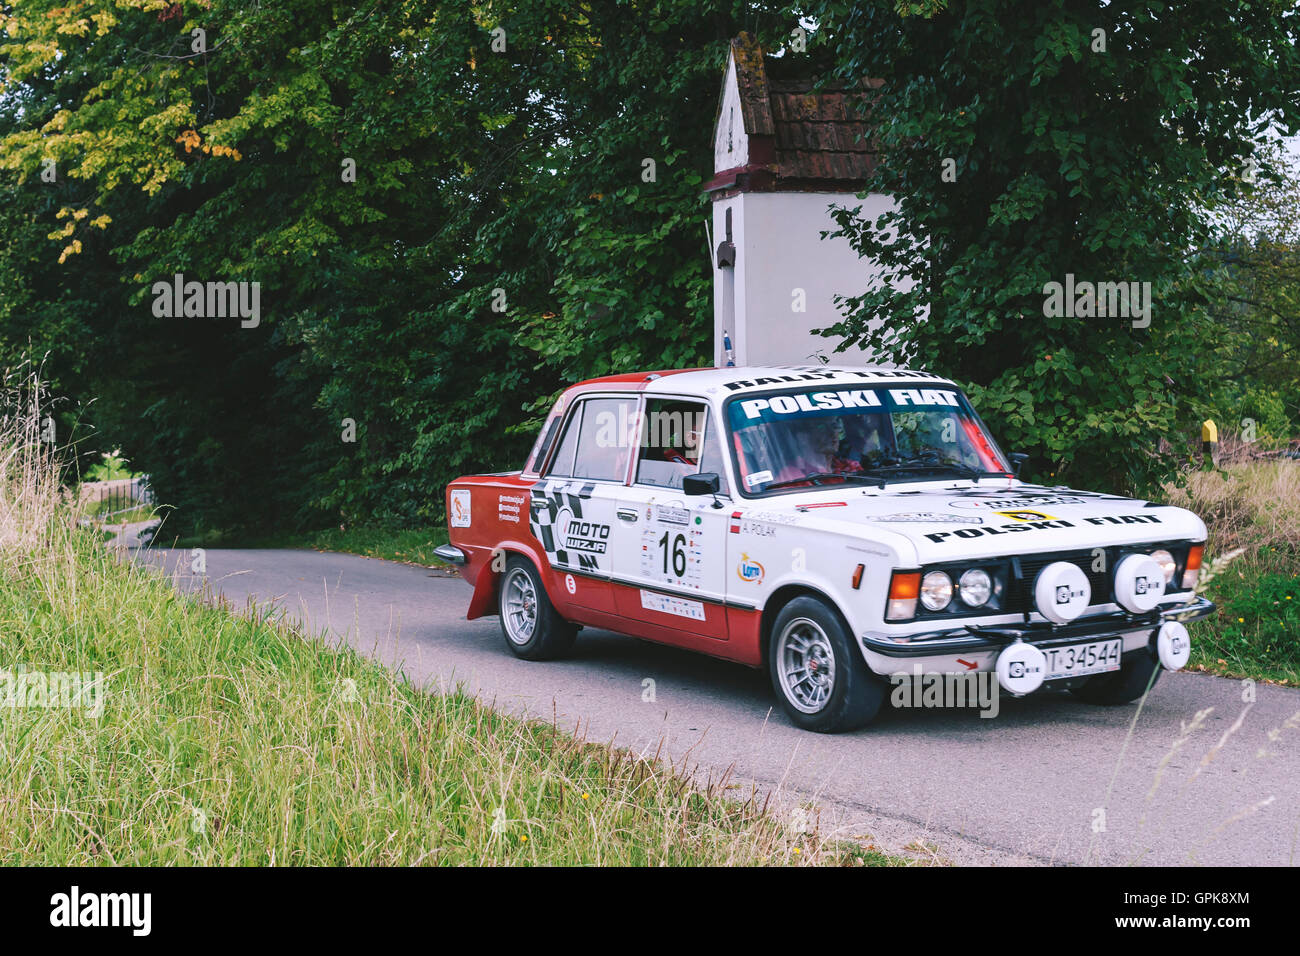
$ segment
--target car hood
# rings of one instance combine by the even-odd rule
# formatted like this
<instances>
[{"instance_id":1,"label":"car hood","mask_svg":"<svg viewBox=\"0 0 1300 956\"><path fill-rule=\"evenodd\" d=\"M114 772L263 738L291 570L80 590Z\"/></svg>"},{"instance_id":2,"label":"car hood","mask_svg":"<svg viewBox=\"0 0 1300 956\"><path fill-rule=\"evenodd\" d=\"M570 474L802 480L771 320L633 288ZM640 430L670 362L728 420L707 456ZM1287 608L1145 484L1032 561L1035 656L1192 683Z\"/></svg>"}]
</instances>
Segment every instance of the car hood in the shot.
<instances>
[{"instance_id":1,"label":"car hood","mask_svg":"<svg viewBox=\"0 0 1300 956\"><path fill-rule=\"evenodd\" d=\"M891 485L883 489L843 485L751 503L757 508L783 514L787 521L891 544L904 561L908 551L914 551L917 564L1010 554L1075 550L1103 546L1205 539L1205 525L1196 515L1183 509L1142 500L1059 487L1034 486L1000 479L995 481Z\"/></svg>"}]
</instances>

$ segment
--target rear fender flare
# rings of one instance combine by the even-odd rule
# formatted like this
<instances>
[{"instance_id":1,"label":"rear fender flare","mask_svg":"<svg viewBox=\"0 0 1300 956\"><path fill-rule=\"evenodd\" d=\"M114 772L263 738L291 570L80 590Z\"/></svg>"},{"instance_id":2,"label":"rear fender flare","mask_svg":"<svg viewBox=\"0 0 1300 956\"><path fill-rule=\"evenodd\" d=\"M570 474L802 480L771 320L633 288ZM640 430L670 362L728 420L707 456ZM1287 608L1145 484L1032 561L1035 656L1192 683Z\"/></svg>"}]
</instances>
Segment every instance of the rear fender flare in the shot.
<instances>
[{"instance_id":1,"label":"rear fender flare","mask_svg":"<svg viewBox=\"0 0 1300 956\"><path fill-rule=\"evenodd\" d=\"M526 542L514 540L502 542L483 556L481 566L475 578L474 589L467 614L467 619L472 620L485 616L495 616L497 612L497 599L498 585L504 569L505 560L513 553L529 559L538 571L549 596L554 600L549 583L550 567L541 551ZM502 557L498 560L494 560L498 554ZM494 565L500 566L499 571Z\"/></svg>"}]
</instances>

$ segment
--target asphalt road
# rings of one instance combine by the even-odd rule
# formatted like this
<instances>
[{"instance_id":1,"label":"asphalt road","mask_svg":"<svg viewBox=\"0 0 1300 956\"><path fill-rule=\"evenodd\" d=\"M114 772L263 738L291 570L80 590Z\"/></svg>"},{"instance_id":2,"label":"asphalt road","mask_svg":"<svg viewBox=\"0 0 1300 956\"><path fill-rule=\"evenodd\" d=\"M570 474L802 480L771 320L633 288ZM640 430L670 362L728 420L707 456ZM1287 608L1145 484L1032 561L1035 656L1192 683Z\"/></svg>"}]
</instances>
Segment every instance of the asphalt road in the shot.
<instances>
[{"instance_id":1,"label":"asphalt road","mask_svg":"<svg viewBox=\"0 0 1300 956\"><path fill-rule=\"evenodd\" d=\"M778 807L813 798L823 828L858 837L868 833L881 848L930 847L940 858L960 863L1296 865L1300 860L1300 690L1260 684L1253 705L1244 704L1242 683L1193 673L1164 674L1129 734L1136 707L1099 708L1056 694L1002 700L996 718L980 718L976 710L890 710L866 730L829 737L796 730L776 705L764 673L601 631L584 630L571 660L542 663L521 662L507 651L496 618L465 621L469 585L442 572L348 555L292 550L208 550L205 581L237 606L274 601L326 642L344 641L434 691L459 684L501 708L558 722L593 739L662 755L705 778L731 769L735 781L777 794ZM191 574L189 552L135 551L138 559L166 569L183 589L203 586L205 579ZM1175 743L1199 710L1214 709L1180 746Z\"/></svg>"}]
</instances>

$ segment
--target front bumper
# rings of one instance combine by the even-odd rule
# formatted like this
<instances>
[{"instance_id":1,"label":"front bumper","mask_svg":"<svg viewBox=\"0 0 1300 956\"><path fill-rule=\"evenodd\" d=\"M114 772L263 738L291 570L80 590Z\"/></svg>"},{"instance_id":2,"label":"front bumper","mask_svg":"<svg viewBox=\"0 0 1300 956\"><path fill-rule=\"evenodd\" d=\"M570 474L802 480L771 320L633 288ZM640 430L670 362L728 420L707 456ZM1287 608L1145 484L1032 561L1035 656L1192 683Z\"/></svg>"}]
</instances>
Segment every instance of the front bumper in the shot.
<instances>
[{"instance_id":1,"label":"front bumper","mask_svg":"<svg viewBox=\"0 0 1300 956\"><path fill-rule=\"evenodd\" d=\"M889 658L914 660L930 657L972 656L997 652L1018 639L1044 648L1087 640L1121 636L1153 631L1166 621L1185 623L1206 617L1215 612L1217 606L1205 598L1196 598L1190 602L1154 610L1146 614L1113 613L1084 619L1062 625L1055 625L1048 622L1033 622L982 626L970 625L954 630L907 636L906 641L892 640L881 635L866 634L861 637L862 646L868 651Z\"/></svg>"}]
</instances>

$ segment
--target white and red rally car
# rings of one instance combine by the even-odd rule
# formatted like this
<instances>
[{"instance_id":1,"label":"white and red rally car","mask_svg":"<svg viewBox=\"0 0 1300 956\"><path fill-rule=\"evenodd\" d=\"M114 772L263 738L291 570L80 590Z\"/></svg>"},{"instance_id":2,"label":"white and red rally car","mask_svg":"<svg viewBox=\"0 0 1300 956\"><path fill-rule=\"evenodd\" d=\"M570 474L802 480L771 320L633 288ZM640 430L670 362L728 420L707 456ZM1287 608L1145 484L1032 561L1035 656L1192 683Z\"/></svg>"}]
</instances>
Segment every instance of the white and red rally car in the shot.
<instances>
[{"instance_id":1,"label":"white and red rally car","mask_svg":"<svg viewBox=\"0 0 1300 956\"><path fill-rule=\"evenodd\" d=\"M1002 689L1021 696L1049 683L1098 704L1134 701L1153 684L1160 668L1182 668L1191 650L1184 622L1211 614L1215 605L1194 595L1206 534L1204 522L1186 510L1141 500L1021 482L962 392L951 382L926 372L877 368L792 367L703 369L610 376L572 386L557 401L521 472L461 477L446 489L450 543L438 550L474 587L468 618L499 613L508 648L529 661L554 657L569 650L581 625L603 628L767 669L790 719L811 731L841 731L869 722L890 692L885 675L995 671Z\"/></svg>"}]
</instances>

